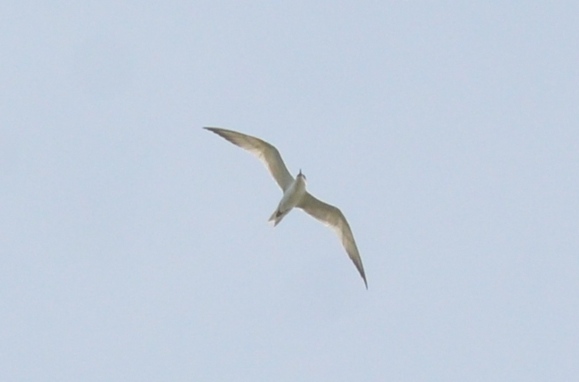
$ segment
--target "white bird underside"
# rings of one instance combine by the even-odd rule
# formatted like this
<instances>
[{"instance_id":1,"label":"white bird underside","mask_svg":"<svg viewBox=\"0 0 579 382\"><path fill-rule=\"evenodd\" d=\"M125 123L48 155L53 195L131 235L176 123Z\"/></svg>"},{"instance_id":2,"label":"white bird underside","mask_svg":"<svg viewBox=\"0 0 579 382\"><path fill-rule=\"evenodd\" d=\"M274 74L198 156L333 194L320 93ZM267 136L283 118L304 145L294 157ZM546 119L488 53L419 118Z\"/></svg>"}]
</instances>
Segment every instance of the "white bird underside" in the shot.
<instances>
[{"instance_id":1,"label":"white bird underside","mask_svg":"<svg viewBox=\"0 0 579 382\"><path fill-rule=\"evenodd\" d=\"M270 219L276 225L295 207L301 208L307 213L331 228L337 233L348 255L353 262L361 276L367 289L367 282L361 258L350 227L345 217L337 207L323 202L313 196L305 190L305 176L300 172L296 179L291 175L282 159L278 150L272 145L258 138L233 131L214 127L204 127L208 130L220 136L234 144L256 155L265 165L277 183L285 193L283 197Z\"/></svg>"}]
</instances>

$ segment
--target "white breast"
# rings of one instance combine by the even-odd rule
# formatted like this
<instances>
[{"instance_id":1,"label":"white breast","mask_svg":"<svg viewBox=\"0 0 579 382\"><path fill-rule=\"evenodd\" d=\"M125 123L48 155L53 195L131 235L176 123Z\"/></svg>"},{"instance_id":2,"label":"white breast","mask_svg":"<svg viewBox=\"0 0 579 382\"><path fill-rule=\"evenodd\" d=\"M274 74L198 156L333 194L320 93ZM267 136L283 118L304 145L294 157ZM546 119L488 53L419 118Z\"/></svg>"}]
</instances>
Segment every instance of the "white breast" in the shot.
<instances>
[{"instance_id":1,"label":"white breast","mask_svg":"<svg viewBox=\"0 0 579 382\"><path fill-rule=\"evenodd\" d=\"M299 175L292 183L285 192L278 208L283 211L291 209L299 203L306 192L306 184L304 179Z\"/></svg>"}]
</instances>

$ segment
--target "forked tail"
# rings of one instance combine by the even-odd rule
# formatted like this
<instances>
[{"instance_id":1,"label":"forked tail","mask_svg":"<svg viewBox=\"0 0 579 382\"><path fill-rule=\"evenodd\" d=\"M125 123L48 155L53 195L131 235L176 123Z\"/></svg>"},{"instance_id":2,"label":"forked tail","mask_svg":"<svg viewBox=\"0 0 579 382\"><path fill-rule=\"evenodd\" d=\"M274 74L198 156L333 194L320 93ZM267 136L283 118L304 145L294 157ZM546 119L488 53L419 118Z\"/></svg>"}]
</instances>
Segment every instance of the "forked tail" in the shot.
<instances>
[{"instance_id":1,"label":"forked tail","mask_svg":"<svg viewBox=\"0 0 579 382\"><path fill-rule=\"evenodd\" d=\"M274 226L274 227L289 213L291 209L290 210L282 211L278 210L280 209L276 209L269 219L268 221L271 222L273 222Z\"/></svg>"}]
</instances>

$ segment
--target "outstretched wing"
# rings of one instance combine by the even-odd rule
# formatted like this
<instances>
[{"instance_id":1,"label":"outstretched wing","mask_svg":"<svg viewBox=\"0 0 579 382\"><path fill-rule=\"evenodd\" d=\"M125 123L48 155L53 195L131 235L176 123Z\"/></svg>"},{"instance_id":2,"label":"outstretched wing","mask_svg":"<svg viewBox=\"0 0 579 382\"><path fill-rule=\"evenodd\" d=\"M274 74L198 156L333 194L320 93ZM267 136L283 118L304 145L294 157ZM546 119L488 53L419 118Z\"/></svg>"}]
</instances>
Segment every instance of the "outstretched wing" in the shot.
<instances>
[{"instance_id":1,"label":"outstretched wing","mask_svg":"<svg viewBox=\"0 0 579 382\"><path fill-rule=\"evenodd\" d=\"M361 258L358 250L350 227L343 213L336 207L323 202L306 192L303 198L297 206L315 218L332 228L338 235L348 255L353 262L362 277L367 288L368 288L365 274Z\"/></svg>"},{"instance_id":2,"label":"outstretched wing","mask_svg":"<svg viewBox=\"0 0 579 382\"><path fill-rule=\"evenodd\" d=\"M279 186L285 191L293 181L294 179L288 170L278 150L272 145L258 138L233 131L225 129L212 127L203 127L206 129L222 137L232 143L254 154L264 163Z\"/></svg>"}]
</instances>

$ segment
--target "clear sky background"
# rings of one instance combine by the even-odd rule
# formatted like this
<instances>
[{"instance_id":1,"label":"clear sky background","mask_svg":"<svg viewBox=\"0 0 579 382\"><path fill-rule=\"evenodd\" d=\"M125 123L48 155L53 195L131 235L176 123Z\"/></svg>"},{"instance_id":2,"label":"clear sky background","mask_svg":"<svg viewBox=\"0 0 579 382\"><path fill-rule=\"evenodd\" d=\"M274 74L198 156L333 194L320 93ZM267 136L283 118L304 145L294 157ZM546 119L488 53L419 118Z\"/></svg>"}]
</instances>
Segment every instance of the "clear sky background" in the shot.
<instances>
[{"instance_id":1,"label":"clear sky background","mask_svg":"<svg viewBox=\"0 0 579 382\"><path fill-rule=\"evenodd\" d=\"M0 10L0 381L573 381L579 373L579 3L570 1L460 2L404 1L326 1L252 2L186 1L3 1ZM282 195L262 165L252 156L201 127L220 126L258 136L278 146L291 172L304 171L312 194L341 208L351 224L366 268L368 291L332 231L300 211L291 212L275 230L266 222Z\"/></svg>"}]
</instances>

